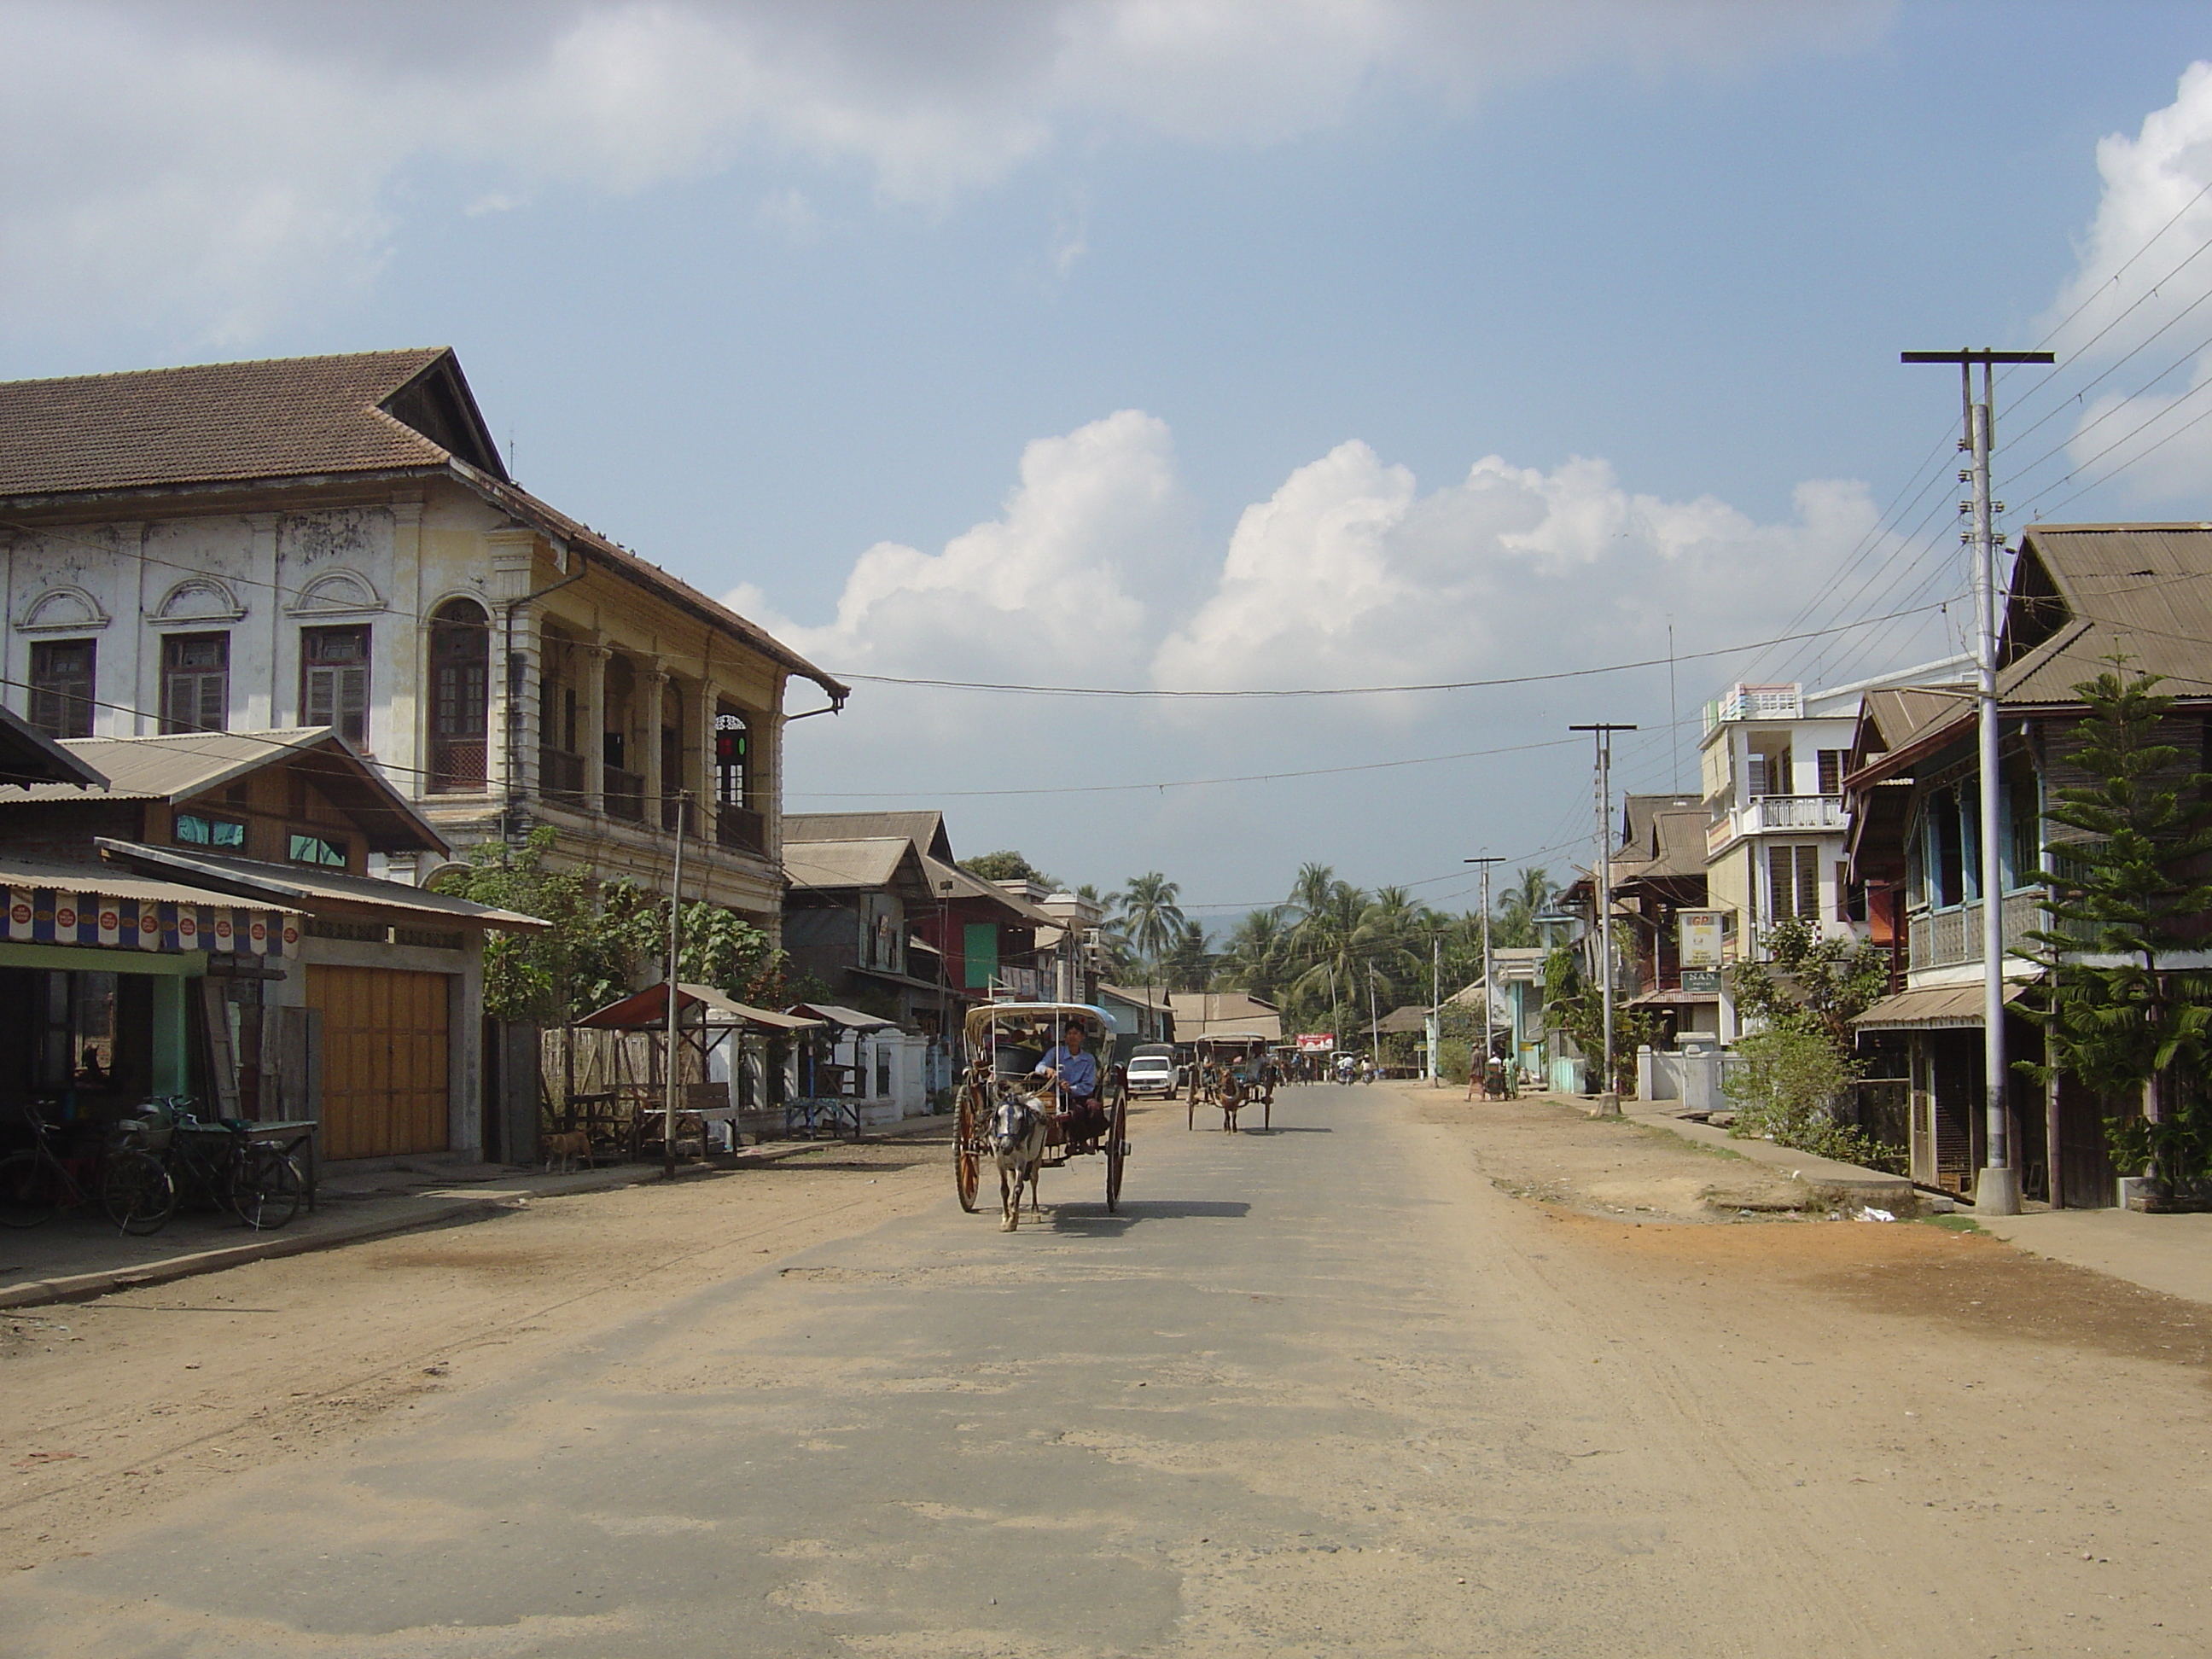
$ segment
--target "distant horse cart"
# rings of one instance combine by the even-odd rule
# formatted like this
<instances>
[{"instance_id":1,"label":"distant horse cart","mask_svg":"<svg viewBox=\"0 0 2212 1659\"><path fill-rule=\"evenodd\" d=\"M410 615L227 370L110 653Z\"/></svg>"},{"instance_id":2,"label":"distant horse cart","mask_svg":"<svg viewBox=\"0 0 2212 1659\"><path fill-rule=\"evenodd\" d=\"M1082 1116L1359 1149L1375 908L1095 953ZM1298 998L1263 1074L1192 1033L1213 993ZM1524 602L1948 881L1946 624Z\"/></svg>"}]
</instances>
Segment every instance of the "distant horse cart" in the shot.
<instances>
[{"instance_id":1,"label":"distant horse cart","mask_svg":"<svg viewBox=\"0 0 2212 1659\"><path fill-rule=\"evenodd\" d=\"M1272 1098L1279 1071L1270 1053L1271 1038L1259 1033L1223 1033L1196 1038L1194 1044L1189 1109L1187 1114L1187 1128L1195 1128L1195 1114L1201 1102L1222 1111L1224 1132L1237 1133L1240 1112L1252 1103L1261 1106L1264 1128L1272 1128Z\"/></svg>"},{"instance_id":2,"label":"distant horse cart","mask_svg":"<svg viewBox=\"0 0 2212 1659\"><path fill-rule=\"evenodd\" d=\"M994 1003L972 1009L964 1022L969 1064L959 1086L955 1135L956 1191L963 1211L977 1210L982 1167L988 1162L1000 1171L1002 1231L1018 1229L1025 1189L1033 1214L1041 1214L1037 1178L1042 1169L1064 1167L1071 1158L1099 1155L1105 1164L1105 1202L1109 1213L1117 1209L1127 1151L1126 1074L1112 1060L1115 1027L1110 1014L1088 1005L1054 1003ZM1054 1077L1036 1071L1072 1024L1084 1030L1084 1050L1096 1058L1097 1088L1089 1102L1066 1099Z\"/></svg>"}]
</instances>

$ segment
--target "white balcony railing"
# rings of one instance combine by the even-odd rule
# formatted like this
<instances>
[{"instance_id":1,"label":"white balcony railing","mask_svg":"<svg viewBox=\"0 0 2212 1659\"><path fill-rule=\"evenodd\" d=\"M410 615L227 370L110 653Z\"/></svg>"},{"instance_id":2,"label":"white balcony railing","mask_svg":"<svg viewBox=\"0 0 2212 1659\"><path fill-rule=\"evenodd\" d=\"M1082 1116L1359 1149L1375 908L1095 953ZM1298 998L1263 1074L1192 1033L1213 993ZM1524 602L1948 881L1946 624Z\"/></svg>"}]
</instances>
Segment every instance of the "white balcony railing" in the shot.
<instances>
[{"instance_id":1,"label":"white balcony railing","mask_svg":"<svg viewBox=\"0 0 2212 1659\"><path fill-rule=\"evenodd\" d=\"M1842 797L1831 795L1772 795L1756 797L1707 825L1706 845L1709 858L1744 836L1772 832L1839 832L1846 826Z\"/></svg>"},{"instance_id":2,"label":"white balcony railing","mask_svg":"<svg viewBox=\"0 0 2212 1659\"><path fill-rule=\"evenodd\" d=\"M1753 821L1745 827L1756 830L1840 830L1845 826L1842 797L1827 795L1771 795L1756 798L1747 805Z\"/></svg>"}]
</instances>

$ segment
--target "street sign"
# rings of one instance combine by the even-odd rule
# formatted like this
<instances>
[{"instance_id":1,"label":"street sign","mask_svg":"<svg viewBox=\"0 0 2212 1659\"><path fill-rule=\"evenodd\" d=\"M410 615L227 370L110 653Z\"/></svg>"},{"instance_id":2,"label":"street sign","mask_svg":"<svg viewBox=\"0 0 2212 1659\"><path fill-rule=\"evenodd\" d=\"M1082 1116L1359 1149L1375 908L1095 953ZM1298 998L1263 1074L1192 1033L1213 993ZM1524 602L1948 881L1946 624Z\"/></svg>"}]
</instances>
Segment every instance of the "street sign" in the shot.
<instances>
[{"instance_id":1,"label":"street sign","mask_svg":"<svg viewBox=\"0 0 2212 1659\"><path fill-rule=\"evenodd\" d=\"M1723 960L1723 912L1711 910L1677 912L1678 938L1680 966L1684 969L1719 969Z\"/></svg>"},{"instance_id":2,"label":"street sign","mask_svg":"<svg viewBox=\"0 0 2212 1659\"><path fill-rule=\"evenodd\" d=\"M1681 990L1686 993L1718 993L1721 988L1721 975L1717 969L1685 969L1681 972Z\"/></svg>"}]
</instances>

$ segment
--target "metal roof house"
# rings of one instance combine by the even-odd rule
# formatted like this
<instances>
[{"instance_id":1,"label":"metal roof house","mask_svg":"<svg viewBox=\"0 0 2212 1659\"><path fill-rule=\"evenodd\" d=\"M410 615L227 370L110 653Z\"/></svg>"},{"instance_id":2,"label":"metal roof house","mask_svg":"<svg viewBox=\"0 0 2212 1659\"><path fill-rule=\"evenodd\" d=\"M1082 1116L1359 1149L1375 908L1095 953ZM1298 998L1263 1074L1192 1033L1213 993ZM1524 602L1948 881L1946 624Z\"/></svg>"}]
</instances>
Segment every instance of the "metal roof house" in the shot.
<instances>
[{"instance_id":1,"label":"metal roof house","mask_svg":"<svg viewBox=\"0 0 2212 1659\"><path fill-rule=\"evenodd\" d=\"M1845 775L1851 880L1895 915L1893 994L1856 1022L1863 1042L1898 1049L1900 1131L1909 1135L1914 1180L1964 1192L1984 1160L1979 994L1983 973L1980 919L1985 903L2000 904L2009 1003L2040 975L2027 935L2043 927L2045 846L2073 835L2046 817L2053 790L2088 781L2067 762L2085 703L2074 687L2112 669L2114 658L2165 678L2160 690L2175 697L2171 734L2197 770L2212 727L2212 525L2150 524L2034 525L2025 532L2005 599L1999 658L2002 892L1981 891L1974 697L1948 687L1902 688L1865 699ZM2111 1206L2116 1195L2100 1121L2110 1107L2064 1078L2045 1091L2017 1081L2007 1093L2015 1152L2028 1196L2075 1208ZM2030 1059L2042 1053L2040 1030L2025 1018L2007 1018L2008 1052Z\"/></svg>"}]
</instances>

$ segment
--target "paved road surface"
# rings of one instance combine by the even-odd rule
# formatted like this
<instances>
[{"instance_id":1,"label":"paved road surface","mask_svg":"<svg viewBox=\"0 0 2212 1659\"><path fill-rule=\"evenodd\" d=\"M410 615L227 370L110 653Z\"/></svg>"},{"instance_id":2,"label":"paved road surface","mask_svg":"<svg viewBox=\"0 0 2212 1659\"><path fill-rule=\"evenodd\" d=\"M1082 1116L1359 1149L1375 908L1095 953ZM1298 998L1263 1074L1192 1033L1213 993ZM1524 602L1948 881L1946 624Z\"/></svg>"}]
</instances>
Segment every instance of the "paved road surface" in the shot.
<instances>
[{"instance_id":1,"label":"paved road surface","mask_svg":"<svg viewBox=\"0 0 2212 1659\"><path fill-rule=\"evenodd\" d=\"M519 1374L423 1402L395 1426L338 1451L270 1468L182 1503L88 1556L18 1575L0 1612L0 1650L13 1655L399 1656L1328 1654L1789 1654L1924 1650L1936 1607L1947 1651L2027 1651L2003 1623L2013 1583L1966 1563L1990 1539L1894 1492L1871 1500L1813 1455L1785 1470L1787 1407L1771 1402L1750 1429L1632 1326L1659 1310L1553 1237L1565 1228L1492 1188L1392 1091L1318 1086L1285 1091L1272 1134L1186 1133L1179 1105L1144 1122L1121 1216L1105 1214L1095 1163L1046 1175L1047 1218L1012 1236L944 1205L641 1313L609 1339ZM1765 1389L1796 1388L1807 1373L1757 1371Z\"/></svg>"}]
</instances>

